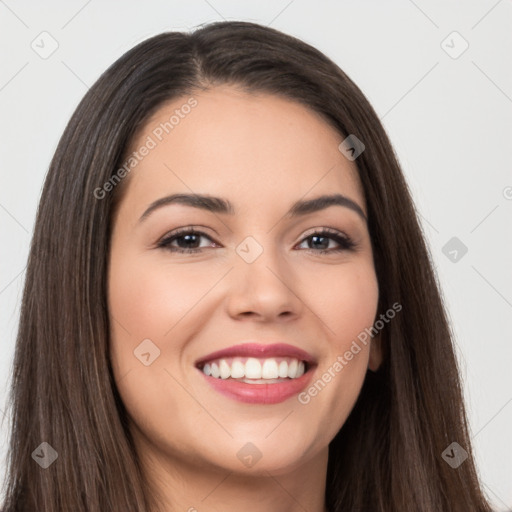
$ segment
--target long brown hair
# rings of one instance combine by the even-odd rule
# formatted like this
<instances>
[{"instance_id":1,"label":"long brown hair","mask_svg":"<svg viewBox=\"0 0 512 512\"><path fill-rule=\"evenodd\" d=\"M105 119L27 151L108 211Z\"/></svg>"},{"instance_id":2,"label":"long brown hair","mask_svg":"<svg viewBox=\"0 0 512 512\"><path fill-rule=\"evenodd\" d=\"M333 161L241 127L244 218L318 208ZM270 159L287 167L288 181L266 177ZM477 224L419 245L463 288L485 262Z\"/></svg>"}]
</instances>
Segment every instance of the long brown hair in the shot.
<instances>
[{"instance_id":1,"label":"long brown hair","mask_svg":"<svg viewBox=\"0 0 512 512\"><path fill-rule=\"evenodd\" d=\"M106 295L107 263L113 211L125 182L99 200L96 193L118 170L123 157L138 130L164 102L219 84L235 84L249 91L262 91L295 100L321 114L341 135L355 134L366 146L356 162L368 207L368 218L379 288L379 313L398 303L404 308L381 332L385 360L377 372L368 372L355 407L329 447L326 504L330 512L347 511L487 512L491 510L482 492L473 460L453 340L430 256L409 191L393 149L375 112L359 89L338 66L319 51L297 39L270 28L239 21L208 24L191 33L162 33L135 46L105 71L81 101L64 132L50 166L41 197L28 261L10 393L11 431L4 512L80 512L151 511L150 483L145 480L127 426L127 414L117 391L108 355L109 323ZM454 441L468 453L468 458L455 469L445 462L441 454ZM44 470L31 455L45 441L59 454L57 460Z\"/></svg>"}]
</instances>

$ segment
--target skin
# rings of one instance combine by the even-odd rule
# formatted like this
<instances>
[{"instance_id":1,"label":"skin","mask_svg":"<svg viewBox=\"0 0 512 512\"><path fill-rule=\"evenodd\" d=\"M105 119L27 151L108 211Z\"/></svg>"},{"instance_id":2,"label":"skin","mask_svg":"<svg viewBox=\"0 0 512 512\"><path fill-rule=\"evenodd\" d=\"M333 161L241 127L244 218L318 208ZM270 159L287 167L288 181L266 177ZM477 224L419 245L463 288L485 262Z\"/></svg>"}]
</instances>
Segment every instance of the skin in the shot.
<instances>
[{"instance_id":1,"label":"skin","mask_svg":"<svg viewBox=\"0 0 512 512\"><path fill-rule=\"evenodd\" d=\"M296 396L277 404L246 404L231 399L210 388L193 364L204 355L247 340L288 342L310 352L319 362L311 382L315 382L377 317L378 288L369 233L364 219L347 207L335 206L291 220L284 215L295 201L338 192L354 200L367 215L364 195L355 164L344 157L337 147L344 138L318 115L300 104L268 94L250 94L232 86L221 86L192 94L199 104L134 168L122 186L126 187L114 219L108 281L108 301L112 328L110 353L117 387L130 418L130 427L143 467L162 503L162 510L235 511L323 511L328 446L347 418L359 394L368 366L375 371L381 362L379 335L370 342L307 404L300 404ZM222 197L231 200L237 212L232 216L175 204L156 209L142 221L138 220L152 202L169 194L194 192ZM321 254L308 237L325 226L347 235L357 244L357 249ZM194 246L175 239L173 247L202 247L201 253L180 253L157 247L157 242L175 230L190 225L205 233ZM141 146L154 129L188 100L188 96L163 105L133 141L133 151ZM249 265L235 250L250 235L262 246L263 253ZM161 352L147 367L133 353L143 339L150 339ZM236 453L250 441L261 453L261 459L250 468L242 464ZM328 238L322 248L339 248L337 241Z\"/></svg>"}]
</instances>

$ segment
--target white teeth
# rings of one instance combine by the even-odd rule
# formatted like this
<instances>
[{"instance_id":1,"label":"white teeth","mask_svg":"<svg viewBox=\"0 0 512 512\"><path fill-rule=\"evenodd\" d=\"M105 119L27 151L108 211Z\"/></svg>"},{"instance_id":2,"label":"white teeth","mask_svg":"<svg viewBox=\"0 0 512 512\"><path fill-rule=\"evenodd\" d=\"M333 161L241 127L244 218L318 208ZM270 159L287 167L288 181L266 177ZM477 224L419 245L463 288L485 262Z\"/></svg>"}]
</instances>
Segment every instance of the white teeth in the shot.
<instances>
[{"instance_id":1,"label":"white teeth","mask_svg":"<svg viewBox=\"0 0 512 512\"><path fill-rule=\"evenodd\" d=\"M278 367L277 362L273 359L267 359L264 363L262 369L262 378L265 379L274 379L278 377Z\"/></svg>"},{"instance_id":2,"label":"white teeth","mask_svg":"<svg viewBox=\"0 0 512 512\"><path fill-rule=\"evenodd\" d=\"M295 359L291 361L291 362L288 366L288 377L291 378L295 378L296 376L297 369L298 365L298 361Z\"/></svg>"},{"instance_id":3,"label":"white teeth","mask_svg":"<svg viewBox=\"0 0 512 512\"><path fill-rule=\"evenodd\" d=\"M253 358L249 358L245 365L245 377L251 379L262 379L262 371L261 364L258 359Z\"/></svg>"},{"instance_id":4,"label":"white teeth","mask_svg":"<svg viewBox=\"0 0 512 512\"><path fill-rule=\"evenodd\" d=\"M231 367L231 377L234 378L243 378L245 375L245 365L239 360L234 360Z\"/></svg>"},{"instance_id":5,"label":"white teeth","mask_svg":"<svg viewBox=\"0 0 512 512\"><path fill-rule=\"evenodd\" d=\"M264 358L260 359L251 357L246 358L234 357L236 358L219 359L214 362L206 363L202 370L205 375L223 379L238 379L244 382L248 380L255 384L258 379L262 383L272 383L278 379L284 379L288 378L292 379L301 377L305 372L305 363L294 358Z\"/></svg>"},{"instance_id":6,"label":"white teeth","mask_svg":"<svg viewBox=\"0 0 512 512\"><path fill-rule=\"evenodd\" d=\"M281 378L286 378L288 375L288 363L285 361L283 361L279 364L278 375Z\"/></svg>"},{"instance_id":7,"label":"white teeth","mask_svg":"<svg viewBox=\"0 0 512 512\"><path fill-rule=\"evenodd\" d=\"M220 374L219 368L216 363L212 363L211 366L211 375L216 378L217 378L221 375Z\"/></svg>"},{"instance_id":8,"label":"white teeth","mask_svg":"<svg viewBox=\"0 0 512 512\"><path fill-rule=\"evenodd\" d=\"M227 363L223 358L221 361L220 359L220 376L222 379L226 379L230 377L231 373L231 369Z\"/></svg>"}]
</instances>

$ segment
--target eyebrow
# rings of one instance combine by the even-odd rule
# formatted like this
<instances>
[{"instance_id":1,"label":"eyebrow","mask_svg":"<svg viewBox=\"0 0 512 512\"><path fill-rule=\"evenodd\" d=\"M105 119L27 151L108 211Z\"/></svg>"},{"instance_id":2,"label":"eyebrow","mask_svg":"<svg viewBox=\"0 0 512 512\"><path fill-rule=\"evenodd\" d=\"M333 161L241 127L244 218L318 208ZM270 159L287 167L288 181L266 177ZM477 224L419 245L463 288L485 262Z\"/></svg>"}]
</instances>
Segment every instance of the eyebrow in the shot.
<instances>
[{"instance_id":1,"label":"eyebrow","mask_svg":"<svg viewBox=\"0 0 512 512\"><path fill-rule=\"evenodd\" d=\"M173 194L156 200L148 207L139 219L140 222L147 218L152 212L159 208L172 204L179 204L205 210L214 213L233 215L236 213L233 205L229 200L208 195L196 194ZM319 211L335 205L345 207L354 211L367 223L367 218L360 206L353 200L341 194L334 194L330 195L324 195L308 200L300 200L294 203L286 214L293 218Z\"/></svg>"}]
</instances>

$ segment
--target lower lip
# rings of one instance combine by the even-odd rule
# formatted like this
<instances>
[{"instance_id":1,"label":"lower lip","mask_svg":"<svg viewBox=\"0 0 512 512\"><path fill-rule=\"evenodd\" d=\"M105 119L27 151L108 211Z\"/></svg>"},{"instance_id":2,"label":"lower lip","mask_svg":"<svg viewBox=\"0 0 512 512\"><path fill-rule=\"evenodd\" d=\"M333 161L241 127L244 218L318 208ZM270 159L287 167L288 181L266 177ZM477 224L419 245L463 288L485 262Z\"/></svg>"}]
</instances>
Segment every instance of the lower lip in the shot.
<instances>
[{"instance_id":1,"label":"lower lip","mask_svg":"<svg viewBox=\"0 0 512 512\"><path fill-rule=\"evenodd\" d=\"M280 403L301 392L307 385L311 379L314 367L298 378L270 384L249 384L235 380L230 378L226 379L217 378L205 375L201 370L199 370L208 383L218 392L232 399L246 403L271 404Z\"/></svg>"}]
</instances>

